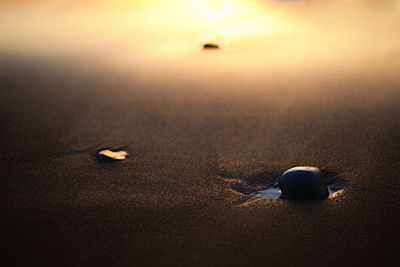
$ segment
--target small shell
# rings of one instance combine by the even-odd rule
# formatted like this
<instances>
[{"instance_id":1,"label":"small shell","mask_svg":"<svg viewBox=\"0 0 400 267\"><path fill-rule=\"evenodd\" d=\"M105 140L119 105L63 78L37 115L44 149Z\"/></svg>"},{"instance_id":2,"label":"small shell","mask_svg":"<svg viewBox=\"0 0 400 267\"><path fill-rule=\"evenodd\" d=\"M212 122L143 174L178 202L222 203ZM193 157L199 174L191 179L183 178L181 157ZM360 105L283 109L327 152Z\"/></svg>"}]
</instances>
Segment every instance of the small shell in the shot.
<instances>
[{"instance_id":1,"label":"small shell","mask_svg":"<svg viewBox=\"0 0 400 267\"><path fill-rule=\"evenodd\" d=\"M119 161L125 160L127 158L128 154L127 152L122 150L120 151L113 151L106 149L98 152L98 156L99 156L105 159Z\"/></svg>"}]
</instances>

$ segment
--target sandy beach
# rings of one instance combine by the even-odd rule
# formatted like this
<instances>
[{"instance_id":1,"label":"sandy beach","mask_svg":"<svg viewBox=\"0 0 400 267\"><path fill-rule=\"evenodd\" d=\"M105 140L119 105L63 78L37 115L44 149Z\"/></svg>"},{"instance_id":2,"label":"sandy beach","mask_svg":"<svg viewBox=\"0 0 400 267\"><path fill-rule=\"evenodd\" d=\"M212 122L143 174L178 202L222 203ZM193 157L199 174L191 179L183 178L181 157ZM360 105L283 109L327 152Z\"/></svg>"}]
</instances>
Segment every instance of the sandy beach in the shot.
<instances>
[{"instance_id":1,"label":"sandy beach","mask_svg":"<svg viewBox=\"0 0 400 267\"><path fill-rule=\"evenodd\" d=\"M2 83L1 141L2 191L1 227L6 253L12 262L43 265L63 264L112 265L243 265L270 264L328 265L377 264L388 263L395 258L398 247L399 197L399 78L370 77L323 78L319 81L305 81L307 87L293 95L291 91L297 81L269 90L236 90L230 92L222 86L244 88L250 84L246 81L228 85L215 77L205 81L181 82L162 91L157 81L153 83L132 77L100 73L83 73L77 68L61 66L56 62L27 61L2 57ZM241 179L277 179L284 170L297 165L311 165L336 172L347 181L343 193L334 199L312 202L260 199L233 190ZM124 147L132 155L127 161L108 164L98 163L92 155L103 146ZM323 84L327 86L323 94L318 88ZM221 173L232 174L233 180ZM215 84L219 84L219 90L213 90Z\"/></svg>"},{"instance_id":2,"label":"sandy beach","mask_svg":"<svg viewBox=\"0 0 400 267\"><path fill-rule=\"evenodd\" d=\"M234 65L240 67L225 69L207 59L190 67L182 60L167 69L170 58L152 68L141 63L131 68L118 64L97 63L85 57L24 52L2 48L0 55L0 130L1 200L0 219L3 259L11 265L26 266L254 266L361 266L394 265L399 251L400 147L400 54L386 46L384 51L374 52L372 44L363 55L329 64L324 60L298 67L298 62L282 64L275 70L271 65L254 68L238 61ZM292 166L314 166L336 173L344 182L344 188L337 196L321 201L301 201L259 198L247 193L250 189L263 188L277 181L282 173ZM131 156L122 162L105 163L96 161L95 152L104 147L124 148ZM218 56L218 52L199 51L202 58Z\"/></svg>"}]
</instances>

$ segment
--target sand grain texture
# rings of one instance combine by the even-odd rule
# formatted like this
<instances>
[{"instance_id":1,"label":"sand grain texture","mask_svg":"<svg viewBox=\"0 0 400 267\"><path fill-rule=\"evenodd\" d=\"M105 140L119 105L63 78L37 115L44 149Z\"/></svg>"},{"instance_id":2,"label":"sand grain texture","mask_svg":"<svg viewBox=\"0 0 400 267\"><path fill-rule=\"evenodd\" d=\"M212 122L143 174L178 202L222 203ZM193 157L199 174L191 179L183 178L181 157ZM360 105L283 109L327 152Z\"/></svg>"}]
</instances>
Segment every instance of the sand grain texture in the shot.
<instances>
[{"instance_id":1,"label":"sand grain texture","mask_svg":"<svg viewBox=\"0 0 400 267\"><path fill-rule=\"evenodd\" d=\"M0 58L1 137L1 194L0 225L4 253L9 261L19 265L168 265L201 266L308 265L375 265L388 264L396 259L399 246L400 108L400 79L389 72L385 77L380 71L293 77L272 77L268 80L231 80L215 75L206 80L198 78L189 79L179 73L166 77L145 77L135 73L127 75L108 70L80 68L73 64L15 57L8 55ZM338 198L314 202L256 199L232 190L232 179L218 175L223 172L264 179L259 173L280 173L295 165L310 165L338 172L346 181L345 191ZM99 164L91 152L71 153L93 147L93 152L102 147L125 147L132 157L122 162Z\"/></svg>"}]
</instances>

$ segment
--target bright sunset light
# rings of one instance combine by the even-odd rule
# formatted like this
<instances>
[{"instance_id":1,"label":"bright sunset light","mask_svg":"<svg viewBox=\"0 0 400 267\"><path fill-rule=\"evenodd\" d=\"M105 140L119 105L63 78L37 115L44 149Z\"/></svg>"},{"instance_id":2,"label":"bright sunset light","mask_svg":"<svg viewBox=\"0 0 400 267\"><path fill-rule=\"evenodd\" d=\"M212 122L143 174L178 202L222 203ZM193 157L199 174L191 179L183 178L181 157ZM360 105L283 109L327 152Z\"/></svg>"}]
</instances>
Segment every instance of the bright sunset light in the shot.
<instances>
[{"instance_id":1,"label":"bright sunset light","mask_svg":"<svg viewBox=\"0 0 400 267\"><path fill-rule=\"evenodd\" d=\"M194 1L197 3L199 10L202 14L210 19L221 19L229 15L230 12L232 12L231 8L231 1L229 0L205 0L203 1Z\"/></svg>"},{"instance_id":2,"label":"bright sunset light","mask_svg":"<svg viewBox=\"0 0 400 267\"><path fill-rule=\"evenodd\" d=\"M184 64L200 64L211 59L200 54L202 44L209 42L216 43L221 49L220 53L213 56L213 64L223 65L227 68L276 64L273 70L279 70L282 64L297 64L301 62L345 61L348 57L363 57L363 51L376 50L377 43L362 41L377 31L381 38L391 40L379 44L379 50L392 49L397 46L396 35L390 33L398 14L393 14L387 9L380 13L374 8L364 8L361 1L323 1L312 4L308 1L187 0L172 0L170 1L103 1L98 4L91 2L66 2L62 5L47 1L40 1L25 9L23 5L5 5L0 11L0 48L37 54L46 53L65 55L85 53L99 59L103 58L110 62L127 65L138 65L145 64L158 65L171 60L175 65ZM241 61L240 65L231 64L231 61ZM228 53L229 57L218 56ZM312 51L313 58L308 57Z\"/></svg>"}]
</instances>

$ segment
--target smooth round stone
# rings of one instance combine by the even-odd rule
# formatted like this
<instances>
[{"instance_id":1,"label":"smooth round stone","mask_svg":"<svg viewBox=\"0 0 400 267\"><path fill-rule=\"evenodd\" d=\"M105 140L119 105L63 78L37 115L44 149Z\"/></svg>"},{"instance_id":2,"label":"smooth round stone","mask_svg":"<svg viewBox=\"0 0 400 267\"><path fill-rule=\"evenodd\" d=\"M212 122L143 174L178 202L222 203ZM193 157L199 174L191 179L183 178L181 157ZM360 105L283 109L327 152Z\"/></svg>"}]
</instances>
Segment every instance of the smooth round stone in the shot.
<instances>
[{"instance_id":1,"label":"smooth round stone","mask_svg":"<svg viewBox=\"0 0 400 267\"><path fill-rule=\"evenodd\" d=\"M303 166L292 168L283 173L279 181L279 186L283 195L288 198L296 199L319 200L326 199L329 195L329 191L322 177L322 173L320 169L316 167L310 167Z\"/></svg>"}]
</instances>

